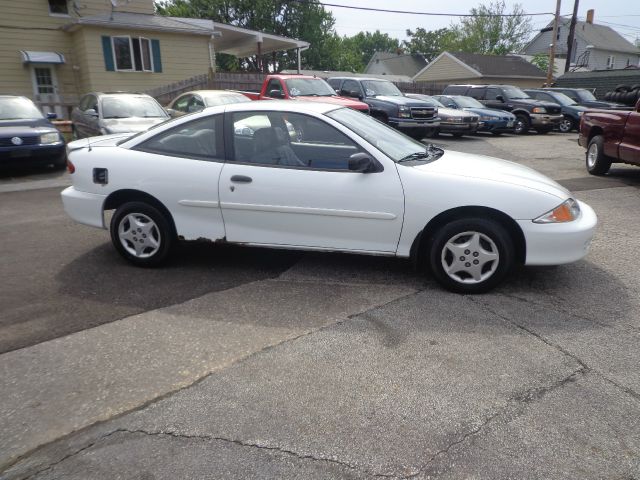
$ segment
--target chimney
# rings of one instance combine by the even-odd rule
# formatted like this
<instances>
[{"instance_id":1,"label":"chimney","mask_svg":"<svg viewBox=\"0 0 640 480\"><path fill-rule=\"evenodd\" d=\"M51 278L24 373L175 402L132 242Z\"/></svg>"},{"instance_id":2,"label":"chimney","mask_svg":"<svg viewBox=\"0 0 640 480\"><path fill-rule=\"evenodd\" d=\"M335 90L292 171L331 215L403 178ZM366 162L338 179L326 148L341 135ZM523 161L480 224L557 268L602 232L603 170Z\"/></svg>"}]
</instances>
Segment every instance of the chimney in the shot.
<instances>
[{"instance_id":1,"label":"chimney","mask_svg":"<svg viewBox=\"0 0 640 480\"><path fill-rule=\"evenodd\" d=\"M590 9L587 11L586 18L586 22L589 24L593 24L594 18L594 9Z\"/></svg>"}]
</instances>

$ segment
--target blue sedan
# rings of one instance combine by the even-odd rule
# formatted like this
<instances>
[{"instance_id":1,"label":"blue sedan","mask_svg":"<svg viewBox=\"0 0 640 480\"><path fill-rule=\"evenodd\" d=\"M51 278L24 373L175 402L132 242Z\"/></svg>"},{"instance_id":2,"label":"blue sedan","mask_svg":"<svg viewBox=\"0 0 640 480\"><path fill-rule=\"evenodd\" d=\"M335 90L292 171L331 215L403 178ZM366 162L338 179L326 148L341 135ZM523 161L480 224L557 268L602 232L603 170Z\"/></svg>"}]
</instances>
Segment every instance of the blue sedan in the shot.
<instances>
[{"instance_id":1,"label":"blue sedan","mask_svg":"<svg viewBox=\"0 0 640 480\"><path fill-rule=\"evenodd\" d=\"M509 112L501 110L489 109L477 100L471 97L458 95L436 95L435 98L449 108L460 109L476 113L479 117L478 132L490 132L496 135L503 133L513 133L516 117Z\"/></svg>"}]
</instances>

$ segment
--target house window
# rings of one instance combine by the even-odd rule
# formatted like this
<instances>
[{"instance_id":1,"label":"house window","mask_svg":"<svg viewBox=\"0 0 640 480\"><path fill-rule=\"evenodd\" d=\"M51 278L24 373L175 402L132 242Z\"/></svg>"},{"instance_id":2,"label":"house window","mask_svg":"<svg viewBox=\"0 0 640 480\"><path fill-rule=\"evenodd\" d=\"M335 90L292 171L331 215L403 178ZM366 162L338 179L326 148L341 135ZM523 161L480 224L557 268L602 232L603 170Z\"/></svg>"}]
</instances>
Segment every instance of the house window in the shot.
<instances>
[{"instance_id":1,"label":"house window","mask_svg":"<svg viewBox=\"0 0 640 480\"><path fill-rule=\"evenodd\" d=\"M141 37L117 36L119 37L112 37L112 41L113 53L115 61L116 70L121 71L144 71L149 72L153 71L152 57L151 50L151 45L149 39Z\"/></svg>"},{"instance_id":2,"label":"house window","mask_svg":"<svg viewBox=\"0 0 640 480\"><path fill-rule=\"evenodd\" d=\"M54 94L55 92L53 81L51 68L45 67L35 67L34 70L35 80L37 92L39 94Z\"/></svg>"},{"instance_id":3,"label":"house window","mask_svg":"<svg viewBox=\"0 0 640 480\"><path fill-rule=\"evenodd\" d=\"M49 14L60 15L69 15L67 0L48 0L49 10Z\"/></svg>"},{"instance_id":4,"label":"house window","mask_svg":"<svg viewBox=\"0 0 640 480\"><path fill-rule=\"evenodd\" d=\"M609 69L613 69L615 64L615 57L613 56L609 56L607 57L607 61L606 68Z\"/></svg>"}]
</instances>

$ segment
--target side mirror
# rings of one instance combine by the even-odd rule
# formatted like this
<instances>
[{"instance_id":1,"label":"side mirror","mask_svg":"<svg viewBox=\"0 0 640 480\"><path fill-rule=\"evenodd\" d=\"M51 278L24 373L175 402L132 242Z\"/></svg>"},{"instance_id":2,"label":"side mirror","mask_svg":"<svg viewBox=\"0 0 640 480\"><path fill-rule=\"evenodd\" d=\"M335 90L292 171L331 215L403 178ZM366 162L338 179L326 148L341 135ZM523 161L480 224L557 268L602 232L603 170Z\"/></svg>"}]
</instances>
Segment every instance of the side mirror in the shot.
<instances>
[{"instance_id":1,"label":"side mirror","mask_svg":"<svg viewBox=\"0 0 640 480\"><path fill-rule=\"evenodd\" d=\"M269 91L269 97L279 99L283 99L284 97L284 95L282 91L278 89L274 89Z\"/></svg>"},{"instance_id":2,"label":"side mirror","mask_svg":"<svg viewBox=\"0 0 640 480\"><path fill-rule=\"evenodd\" d=\"M497 95L496 98L497 101L503 102L505 101L503 96L501 95Z\"/></svg>"},{"instance_id":3,"label":"side mirror","mask_svg":"<svg viewBox=\"0 0 640 480\"><path fill-rule=\"evenodd\" d=\"M96 117L97 118L99 116L97 111L94 109L89 109L85 111L85 114L92 117Z\"/></svg>"},{"instance_id":4,"label":"side mirror","mask_svg":"<svg viewBox=\"0 0 640 480\"><path fill-rule=\"evenodd\" d=\"M167 107L166 112L171 118L175 118L179 116L182 112L177 111L177 110L169 108L168 109Z\"/></svg>"},{"instance_id":5,"label":"side mirror","mask_svg":"<svg viewBox=\"0 0 640 480\"><path fill-rule=\"evenodd\" d=\"M46 118L50 120L57 119L58 117L57 113L53 112L49 112L46 114Z\"/></svg>"},{"instance_id":6,"label":"side mirror","mask_svg":"<svg viewBox=\"0 0 640 480\"><path fill-rule=\"evenodd\" d=\"M374 161L370 158L368 154L364 153L357 153L350 156L348 162L348 170L361 173L370 173L375 171L375 165Z\"/></svg>"}]
</instances>

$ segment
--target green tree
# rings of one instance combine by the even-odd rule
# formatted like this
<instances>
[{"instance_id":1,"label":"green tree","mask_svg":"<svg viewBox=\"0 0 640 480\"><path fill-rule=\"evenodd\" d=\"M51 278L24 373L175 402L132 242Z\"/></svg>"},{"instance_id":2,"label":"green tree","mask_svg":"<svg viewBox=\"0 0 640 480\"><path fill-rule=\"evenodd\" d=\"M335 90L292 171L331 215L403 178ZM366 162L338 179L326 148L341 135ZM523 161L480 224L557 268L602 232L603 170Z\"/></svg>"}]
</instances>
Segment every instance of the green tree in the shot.
<instances>
[{"instance_id":1,"label":"green tree","mask_svg":"<svg viewBox=\"0 0 640 480\"><path fill-rule=\"evenodd\" d=\"M414 30L407 29L406 34L409 39L403 42L404 47L411 53L418 53L423 55L429 61L434 58L445 50L454 51L458 50L458 39L456 29L444 28L436 30L428 31L421 27L419 27Z\"/></svg>"},{"instance_id":2,"label":"green tree","mask_svg":"<svg viewBox=\"0 0 640 480\"><path fill-rule=\"evenodd\" d=\"M319 2L302 2L283 0L162 0L155 3L158 14L172 16L210 19L219 22L250 29L303 40L310 42L311 47L302 54L305 68L316 69L326 69L336 57L338 52L327 50L336 46L334 27L335 20L330 12L326 11ZM257 70L257 56L240 59L235 62L221 54L219 64L221 68ZM296 51L286 52L276 52L276 70L295 68L297 61ZM264 59L271 62L273 56Z\"/></svg>"},{"instance_id":3,"label":"green tree","mask_svg":"<svg viewBox=\"0 0 640 480\"><path fill-rule=\"evenodd\" d=\"M499 0L488 5L481 5L470 10L471 17L465 17L461 19L459 24L453 26L457 36L459 50L474 53L504 55L508 53L521 51L532 31L531 21L519 4L514 5L509 17L499 16L507 13L504 0Z\"/></svg>"},{"instance_id":4,"label":"green tree","mask_svg":"<svg viewBox=\"0 0 640 480\"><path fill-rule=\"evenodd\" d=\"M549 71L548 70L549 64L549 55L543 53L539 53L535 55L534 55L530 62L535 65L541 70L545 72Z\"/></svg>"},{"instance_id":5,"label":"green tree","mask_svg":"<svg viewBox=\"0 0 640 480\"><path fill-rule=\"evenodd\" d=\"M351 37L343 37L342 49L355 53L358 60L358 64L354 71L363 71L371 58L376 51L389 52L396 52L400 47L400 43L398 39L390 37L387 33L384 34L377 30L374 32L361 32Z\"/></svg>"}]
</instances>

